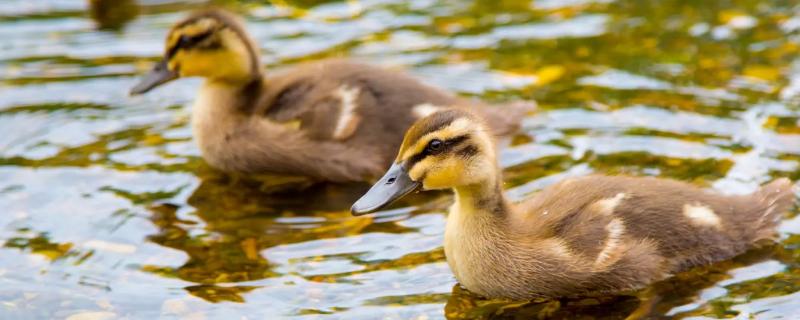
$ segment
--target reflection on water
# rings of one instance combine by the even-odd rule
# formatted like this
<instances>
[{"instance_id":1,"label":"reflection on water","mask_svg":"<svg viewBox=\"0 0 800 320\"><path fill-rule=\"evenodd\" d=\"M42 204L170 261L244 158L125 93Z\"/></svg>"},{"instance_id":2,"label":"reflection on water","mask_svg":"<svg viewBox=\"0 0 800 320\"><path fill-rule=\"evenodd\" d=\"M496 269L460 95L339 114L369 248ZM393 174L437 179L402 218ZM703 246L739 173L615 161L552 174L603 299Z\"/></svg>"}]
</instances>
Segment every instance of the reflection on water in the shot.
<instances>
[{"instance_id":1,"label":"reflection on water","mask_svg":"<svg viewBox=\"0 0 800 320\"><path fill-rule=\"evenodd\" d=\"M300 178L266 176L255 179L222 175L205 166L193 144L188 119L198 81L179 81L143 97L129 98L126 91L161 53L165 31L188 10L205 5L202 1L11 0L0 2L0 129L0 319L81 318L214 318L278 316L312 318L598 318L618 319L628 316L798 318L800 279L800 218L790 215L781 226L781 242L728 261L682 274L641 291L612 296L525 302L486 300L458 288L445 262L441 245L449 196L445 193L421 194L372 217L350 217L348 207L368 185L310 185ZM786 0L725 2L588 0L471 2L371 0L367 1L278 1L274 6L254 2L214 1L244 14L271 70L322 58L347 56L392 68L404 68L428 82L468 95L493 100L537 99L543 110L524 121L524 133L501 152L510 196L519 199L565 177L599 172L672 177L731 193L744 193L777 176L800 178L800 6Z\"/></svg>"}]
</instances>

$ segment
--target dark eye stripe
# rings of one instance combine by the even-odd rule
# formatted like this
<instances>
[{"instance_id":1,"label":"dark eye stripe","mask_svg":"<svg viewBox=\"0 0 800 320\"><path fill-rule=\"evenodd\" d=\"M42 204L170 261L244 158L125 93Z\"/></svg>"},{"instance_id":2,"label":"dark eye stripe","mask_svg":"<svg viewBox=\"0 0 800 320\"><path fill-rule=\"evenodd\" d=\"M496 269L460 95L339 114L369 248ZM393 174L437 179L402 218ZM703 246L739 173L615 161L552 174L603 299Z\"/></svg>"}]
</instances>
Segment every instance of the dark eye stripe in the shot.
<instances>
[{"instance_id":1,"label":"dark eye stripe","mask_svg":"<svg viewBox=\"0 0 800 320\"><path fill-rule=\"evenodd\" d=\"M473 145L469 145L457 151L457 154L462 157L467 158L473 156L478 153L478 148Z\"/></svg>"},{"instance_id":2,"label":"dark eye stripe","mask_svg":"<svg viewBox=\"0 0 800 320\"><path fill-rule=\"evenodd\" d=\"M443 141L443 145L437 154L440 154L451 150L462 143L470 138L469 135L461 135ZM411 157L407 160L407 165L409 169L415 164L431 154L428 151L426 147L423 151Z\"/></svg>"},{"instance_id":3,"label":"dark eye stripe","mask_svg":"<svg viewBox=\"0 0 800 320\"><path fill-rule=\"evenodd\" d=\"M214 31L215 30L208 30L208 31L185 38L186 39L184 45L190 47L195 45L204 40L211 35Z\"/></svg>"},{"instance_id":4,"label":"dark eye stripe","mask_svg":"<svg viewBox=\"0 0 800 320\"><path fill-rule=\"evenodd\" d=\"M196 35L190 36L181 36L177 42L169 49L167 53L167 57L170 58L176 54L178 50L190 48L195 46L210 36L213 32L213 30L209 30L207 31Z\"/></svg>"},{"instance_id":5,"label":"dark eye stripe","mask_svg":"<svg viewBox=\"0 0 800 320\"><path fill-rule=\"evenodd\" d=\"M450 139L444 141L445 150L454 147L470 138L469 137L469 135L460 135L462 136L457 136Z\"/></svg>"}]
</instances>

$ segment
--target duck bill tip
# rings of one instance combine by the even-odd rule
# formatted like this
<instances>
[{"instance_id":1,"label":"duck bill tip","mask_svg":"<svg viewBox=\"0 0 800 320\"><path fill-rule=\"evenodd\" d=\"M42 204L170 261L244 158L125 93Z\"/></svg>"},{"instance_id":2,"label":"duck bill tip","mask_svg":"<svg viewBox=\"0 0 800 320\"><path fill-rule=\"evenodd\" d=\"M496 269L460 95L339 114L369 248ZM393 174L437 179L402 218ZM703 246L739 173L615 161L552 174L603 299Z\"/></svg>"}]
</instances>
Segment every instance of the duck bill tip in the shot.
<instances>
[{"instance_id":1,"label":"duck bill tip","mask_svg":"<svg viewBox=\"0 0 800 320\"><path fill-rule=\"evenodd\" d=\"M157 87L178 78L177 72L170 70L165 59L156 64L149 72L140 79L138 83L131 88L129 92L129 96L134 96L144 94Z\"/></svg>"},{"instance_id":2,"label":"duck bill tip","mask_svg":"<svg viewBox=\"0 0 800 320\"><path fill-rule=\"evenodd\" d=\"M351 207L350 211L353 216L361 216L369 214L374 212L380 209L381 208L366 208L358 206L355 204Z\"/></svg>"},{"instance_id":3,"label":"duck bill tip","mask_svg":"<svg viewBox=\"0 0 800 320\"><path fill-rule=\"evenodd\" d=\"M351 210L351 214L355 216L359 216L375 212L387 206L419 188L421 184L415 181L410 178L404 166L396 163L392 165L386 173L365 194L352 205Z\"/></svg>"}]
</instances>

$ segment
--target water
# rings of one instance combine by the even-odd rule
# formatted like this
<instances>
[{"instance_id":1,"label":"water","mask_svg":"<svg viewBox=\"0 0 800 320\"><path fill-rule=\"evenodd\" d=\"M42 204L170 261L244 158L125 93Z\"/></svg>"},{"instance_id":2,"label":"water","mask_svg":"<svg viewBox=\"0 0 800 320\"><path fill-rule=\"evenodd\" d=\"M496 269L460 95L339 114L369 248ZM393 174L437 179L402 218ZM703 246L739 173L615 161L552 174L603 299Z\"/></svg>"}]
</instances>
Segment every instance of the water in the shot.
<instances>
[{"instance_id":1,"label":"water","mask_svg":"<svg viewBox=\"0 0 800 320\"><path fill-rule=\"evenodd\" d=\"M800 219L789 213L780 228L781 242L716 265L687 272L644 290L614 297L522 303L480 299L459 288L444 261L442 238L449 196L445 193L417 196L410 205L367 217L352 218L346 209L366 186L324 186L288 195L274 193L293 183L275 178L254 182L218 174L204 164L192 141L188 121L198 80L181 80L142 97L129 98L126 92L162 51L162 39L170 25L202 2L165 0L113 1L119 10L89 15L88 0L7 0L0 3L0 213L0 318L142 319L265 318L426 319L441 318L624 318L645 301L650 301L650 316L685 318L719 318L800 319ZM565 177L593 172L676 178L729 193L744 193L775 177L800 178L800 7L791 1L631 1L597 0L497 1L374 0L340 2L288 1L272 7L256 2L220 1L216 3L242 13L271 70L306 61L343 56L392 68L404 68L428 82L467 95L494 101L537 99L542 111L524 120L524 131L502 155L509 195L518 199Z\"/></svg>"}]
</instances>

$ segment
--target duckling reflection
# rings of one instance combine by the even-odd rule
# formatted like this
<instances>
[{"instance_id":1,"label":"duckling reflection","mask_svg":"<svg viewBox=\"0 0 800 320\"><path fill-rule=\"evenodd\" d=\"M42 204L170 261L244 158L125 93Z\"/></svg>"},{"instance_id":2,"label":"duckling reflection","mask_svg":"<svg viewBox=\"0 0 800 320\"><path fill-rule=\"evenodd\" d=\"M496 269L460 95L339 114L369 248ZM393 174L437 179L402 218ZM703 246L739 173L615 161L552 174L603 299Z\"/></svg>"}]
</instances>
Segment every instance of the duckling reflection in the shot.
<instances>
[{"instance_id":1,"label":"duckling reflection","mask_svg":"<svg viewBox=\"0 0 800 320\"><path fill-rule=\"evenodd\" d=\"M565 299L551 300L541 299L528 302L511 302L504 300L497 300L487 299L476 295L456 284L453 288L452 293L445 306L445 315L447 319L483 319L487 318L498 319L568 319L587 318L592 319L594 314L602 314L610 319L622 319L635 310L638 304L638 299L633 295L600 296L575 299Z\"/></svg>"},{"instance_id":2,"label":"duckling reflection","mask_svg":"<svg viewBox=\"0 0 800 320\"><path fill-rule=\"evenodd\" d=\"M117 31L123 29L126 24L136 18L139 13L139 7L136 0L89 0L89 10L90 16L95 22L98 29L105 30L110 30Z\"/></svg>"},{"instance_id":3,"label":"duckling reflection","mask_svg":"<svg viewBox=\"0 0 800 320\"><path fill-rule=\"evenodd\" d=\"M270 175L250 175L226 174L208 171L201 176L201 183L188 200L190 205L198 209L198 213L204 220L216 218L211 212L226 212L227 218L258 215L278 215L282 214L342 211L347 210L352 201L358 198L360 192L364 192L369 186L361 183L339 184L317 184L312 180L301 177Z\"/></svg>"},{"instance_id":4,"label":"duckling reflection","mask_svg":"<svg viewBox=\"0 0 800 320\"><path fill-rule=\"evenodd\" d=\"M251 286L218 286L219 283L233 283L263 279L282 275L275 271L276 266L261 253L270 247L320 239L340 237L344 234L361 234L377 227L372 225L370 219L351 219L347 208L369 187L363 184L323 184L305 185L305 181L286 177L264 176L264 180L240 179L235 175L207 172L199 185L187 199L188 208L168 203L157 204L150 207L150 221L158 228L158 232L148 236L148 240L160 245L185 252L188 258L181 266L146 265L142 270L169 277L174 277L199 284L185 288L189 293L212 302L223 301L244 302L244 294L255 288Z\"/></svg>"}]
</instances>

